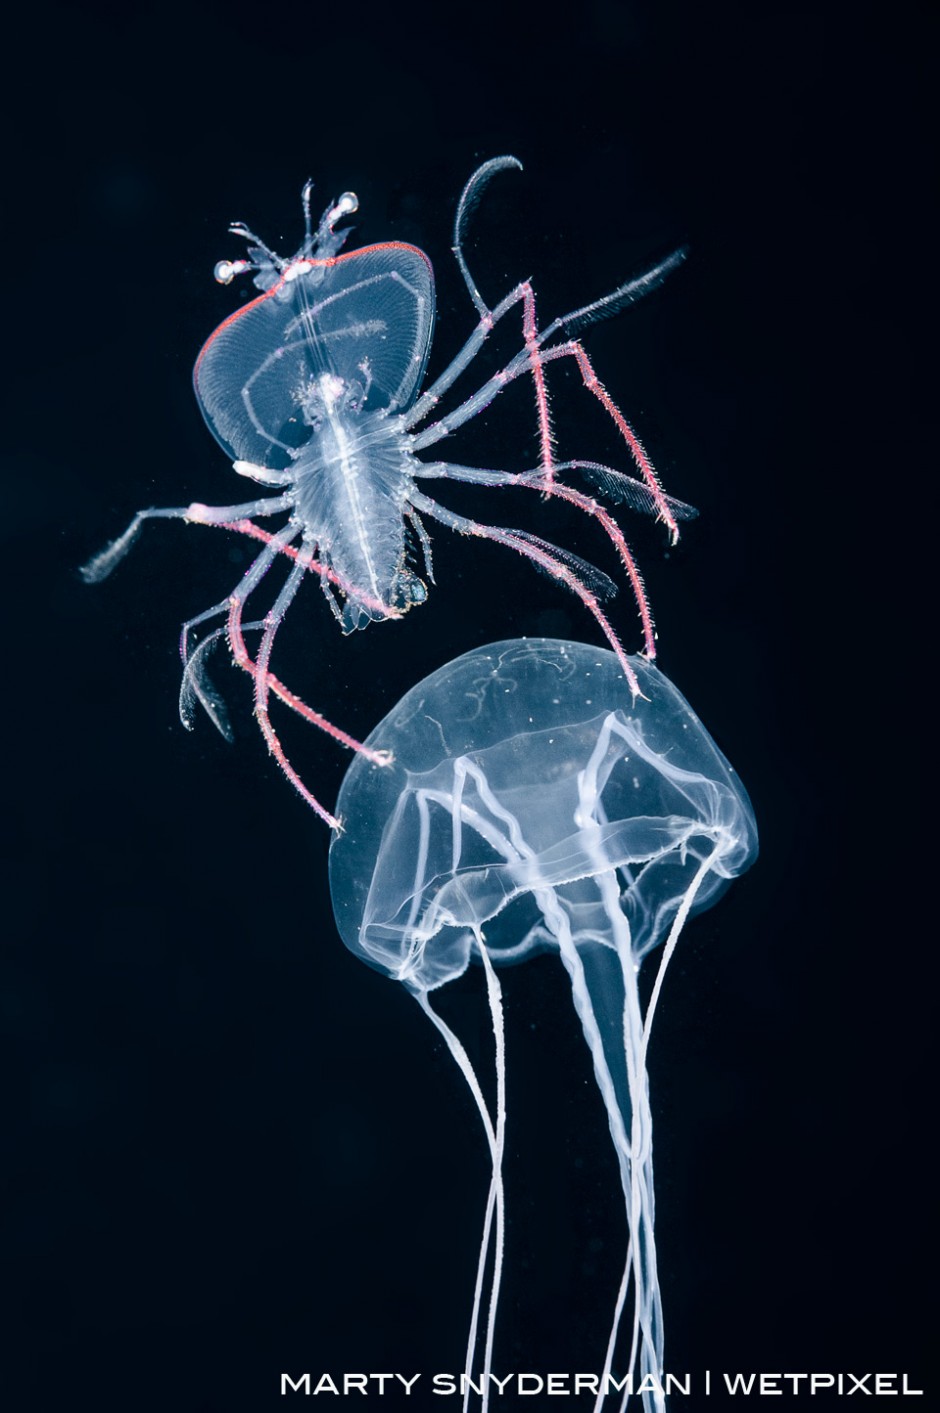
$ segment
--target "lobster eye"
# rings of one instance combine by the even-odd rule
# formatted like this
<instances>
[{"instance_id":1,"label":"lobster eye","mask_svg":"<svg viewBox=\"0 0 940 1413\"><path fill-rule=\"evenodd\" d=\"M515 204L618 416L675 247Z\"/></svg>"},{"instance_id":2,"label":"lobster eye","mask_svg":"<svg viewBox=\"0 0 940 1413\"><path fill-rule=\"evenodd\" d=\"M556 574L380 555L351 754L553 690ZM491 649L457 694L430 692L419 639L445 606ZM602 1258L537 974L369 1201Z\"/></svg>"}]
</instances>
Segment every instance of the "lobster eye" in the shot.
<instances>
[{"instance_id":1,"label":"lobster eye","mask_svg":"<svg viewBox=\"0 0 940 1413\"><path fill-rule=\"evenodd\" d=\"M215 265L213 273L217 282L224 285L230 284L235 277L253 268L250 262L243 260L232 261L222 260Z\"/></svg>"}]
</instances>

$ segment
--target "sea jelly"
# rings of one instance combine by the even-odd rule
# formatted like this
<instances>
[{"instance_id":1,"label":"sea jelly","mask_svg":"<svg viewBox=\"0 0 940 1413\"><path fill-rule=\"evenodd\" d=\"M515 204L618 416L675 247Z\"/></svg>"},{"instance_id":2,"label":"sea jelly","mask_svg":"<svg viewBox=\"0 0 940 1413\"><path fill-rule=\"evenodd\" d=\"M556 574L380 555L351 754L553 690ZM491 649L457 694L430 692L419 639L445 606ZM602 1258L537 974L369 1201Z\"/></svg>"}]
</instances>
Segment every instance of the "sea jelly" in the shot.
<instances>
[{"instance_id":1,"label":"sea jelly","mask_svg":"<svg viewBox=\"0 0 940 1413\"><path fill-rule=\"evenodd\" d=\"M393 754L393 767L381 770L357 755L345 778L337 806L346 828L333 839L330 855L331 892L340 936L353 953L407 987L438 1029L470 1087L486 1130L492 1164L466 1358L467 1390L479 1391L486 1410L491 1382L505 1219L502 1161L506 1127L506 1070L499 967L549 949L561 958L604 1102L621 1177L628 1232L627 1251L594 1405L600 1411L611 1388L637 1393L647 1413L664 1410L662 1314L653 1230L652 1128L646 1062L651 1027L667 965L688 916L709 906L757 856L754 812L736 774L675 687L643 657L631 660L642 695L635 695L612 651L550 639L521 639L484 647L452 661L409 691L368 738L370 747ZM462 1042L431 1004L431 992L463 974L472 960L483 967L495 1038L496 1100L492 1115ZM637 979L641 958L664 940L661 963L644 1010Z\"/></svg>"}]
</instances>

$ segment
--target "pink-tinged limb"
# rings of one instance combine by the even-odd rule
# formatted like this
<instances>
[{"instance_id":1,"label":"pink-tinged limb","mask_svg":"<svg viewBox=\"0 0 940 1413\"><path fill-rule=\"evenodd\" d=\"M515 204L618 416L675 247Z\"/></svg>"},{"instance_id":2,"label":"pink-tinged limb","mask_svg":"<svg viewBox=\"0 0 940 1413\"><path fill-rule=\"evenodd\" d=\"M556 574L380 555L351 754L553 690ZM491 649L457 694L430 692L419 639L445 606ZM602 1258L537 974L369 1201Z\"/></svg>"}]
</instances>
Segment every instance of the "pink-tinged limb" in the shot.
<instances>
[{"instance_id":1,"label":"pink-tinged limb","mask_svg":"<svg viewBox=\"0 0 940 1413\"><path fill-rule=\"evenodd\" d=\"M307 569L308 554L295 556L295 564L273 607L264 620L264 629L257 660L252 659L244 640L241 617L243 602L239 595L233 595L229 606L228 637L236 664L252 676L255 686L255 713L268 746L284 774L314 811L332 828L340 828L339 821L325 809L304 783L290 762L270 720L268 709L269 694L272 690L282 701L306 720L348 748L364 755L377 766L385 766L391 763L390 753L371 749L312 709L270 672L269 666L276 633Z\"/></svg>"},{"instance_id":2,"label":"pink-tinged limb","mask_svg":"<svg viewBox=\"0 0 940 1413\"><path fill-rule=\"evenodd\" d=\"M305 785L290 763L267 714L267 687L271 680L259 669L248 653L243 637L241 623L242 603L234 596L230 602L227 630L229 641L236 663L254 678L256 685L256 715L270 752L274 757L286 777L316 814L332 829L340 830L340 821L327 810Z\"/></svg>"},{"instance_id":3,"label":"pink-tinged limb","mask_svg":"<svg viewBox=\"0 0 940 1413\"><path fill-rule=\"evenodd\" d=\"M641 574L632 553L618 524L608 512L594 500L555 479L550 489L551 494L574 505L598 521L612 542L628 576L641 621L644 641L644 654L651 662L656 656L655 630L652 615ZM532 489L545 489L530 482L518 483Z\"/></svg>"},{"instance_id":4,"label":"pink-tinged limb","mask_svg":"<svg viewBox=\"0 0 940 1413\"><path fill-rule=\"evenodd\" d=\"M523 297L525 287L519 284L491 311L482 308L480 321L461 350L442 373L418 399L413 408L404 415L404 427L410 431L421 422L439 402L443 396L478 355L492 330Z\"/></svg>"},{"instance_id":5,"label":"pink-tinged limb","mask_svg":"<svg viewBox=\"0 0 940 1413\"><path fill-rule=\"evenodd\" d=\"M180 719L187 729L192 729L194 722L193 710L196 700L200 703L215 726L228 741L233 739L223 699L213 687L206 673L206 662L224 627L210 634L194 650L190 651L190 634L194 628L222 613L226 615L231 598L237 597L243 607L276 560L278 552L296 537L299 528L291 521L273 536L245 572L235 591L224 600L183 624L180 637L180 652L184 667L179 700Z\"/></svg>"},{"instance_id":6,"label":"pink-tinged limb","mask_svg":"<svg viewBox=\"0 0 940 1413\"><path fill-rule=\"evenodd\" d=\"M522 326L527 366L534 379L543 477L550 486L554 476L553 450L554 440L551 424L548 395L540 351L541 342L537 327L534 289L526 280L515 287L492 312L475 297L482 318L467 343L441 376L419 399L404 421L408 430L418 424L482 349L483 344L496 324L521 301L523 305ZM503 386L502 375L497 374L492 385L491 397Z\"/></svg>"},{"instance_id":7,"label":"pink-tinged limb","mask_svg":"<svg viewBox=\"0 0 940 1413\"><path fill-rule=\"evenodd\" d=\"M374 750L330 721L308 705L273 673L267 672L267 682L270 689L283 703L309 723L329 736L343 746L358 754L362 754L373 764L382 767L390 766L394 759L392 753L384 750ZM253 676L258 665L245 650L245 661L237 663ZM264 623L250 626L265 627Z\"/></svg>"},{"instance_id":8,"label":"pink-tinged limb","mask_svg":"<svg viewBox=\"0 0 940 1413\"><path fill-rule=\"evenodd\" d=\"M669 527L671 540L674 544L679 536L677 523L651 462L632 428L597 378L581 345L574 340L544 350L545 334L538 336L540 362L545 363L564 357L576 357L585 387L599 400L611 416L625 440L648 488L655 514ZM449 435L488 407L510 382L531 371L530 353L525 348L453 411L414 436L413 451L419 454ZM544 491L551 493L551 478L546 478L543 469Z\"/></svg>"},{"instance_id":9,"label":"pink-tinged limb","mask_svg":"<svg viewBox=\"0 0 940 1413\"><path fill-rule=\"evenodd\" d=\"M310 707L272 673L268 672L267 677L269 688L287 706L308 722L326 733L340 744L357 753L362 754L374 764L383 767L393 763L393 756L389 751L373 750ZM227 626L217 629L199 644L196 653L204 652L222 635L227 633ZM244 660L236 664L253 676L257 665L245 648ZM265 622L255 622L248 624L241 623L242 641L247 630L264 630ZM191 654L186 667L191 667L195 656ZM230 610L231 599L220 607ZM229 738L231 733L223 729L222 734Z\"/></svg>"},{"instance_id":10,"label":"pink-tinged limb","mask_svg":"<svg viewBox=\"0 0 940 1413\"><path fill-rule=\"evenodd\" d=\"M596 500L556 480L552 492L597 519L614 545L629 578L640 617L644 639L644 655L654 661L656 651L653 619L641 574L618 523ZM426 465L423 473L429 478L440 478L490 486L522 488L543 492L545 488L540 469L517 475L511 473L464 466L453 463L440 462ZM592 465L609 476L618 474L594 463L562 462L555 465L556 472ZM637 481L635 486L645 496L649 495L647 488Z\"/></svg>"},{"instance_id":11,"label":"pink-tinged limb","mask_svg":"<svg viewBox=\"0 0 940 1413\"><path fill-rule=\"evenodd\" d=\"M301 571L328 572L308 548L297 548L287 542L286 536L297 531L288 526L276 533L267 532L247 520L223 526L264 543L265 551L249 568L233 595L184 624L181 633L180 649L185 668L181 698L181 717L187 726L192 725L185 707L187 686L198 698L226 739L232 738L227 725L218 715L219 702L207 701L199 685L195 657L206 652L224 629L220 629L201 642L193 654L189 648L189 633L195 627L220 613L230 612L231 603L237 599L242 609L279 553L287 555ZM363 754L376 765L387 765L392 760L388 752L372 750L310 707L273 674L267 673L269 688L297 714L347 748ZM243 653L235 662L254 677L257 666L244 645L244 624L242 624L241 642ZM264 628L264 623L248 626Z\"/></svg>"},{"instance_id":12,"label":"pink-tinged limb","mask_svg":"<svg viewBox=\"0 0 940 1413\"><path fill-rule=\"evenodd\" d=\"M585 350L578 340L570 340L565 343L541 351L541 359L545 362L554 361L560 358L573 356L576 360L585 386L600 402L614 422L629 448L634 461L650 489L657 509L657 516L668 528L672 545L677 542L679 534L678 524L671 511L655 470L639 438L597 376Z\"/></svg>"},{"instance_id":13,"label":"pink-tinged limb","mask_svg":"<svg viewBox=\"0 0 940 1413\"><path fill-rule=\"evenodd\" d=\"M522 554L576 594L596 620L619 661L634 697L643 695L635 672L613 628L595 596L581 581L574 572L551 552L555 548L523 537L519 533L474 521L448 510L417 491L412 491L408 499L414 507L460 533L487 539L500 543Z\"/></svg>"},{"instance_id":14,"label":"pink-tinged limb","mask_svg":"<svg viewBox=\"0 0 940 1413\"><path fill-rule=\"evenodd\" d=\"M402 617L401 611L366 594L340 576L308 549L291 545L279 545L278 552L303 565L305 569L338 588L342 593L388 619L396 619ZM239 520L219 527L242 534L267 546L278 537L249 520Z\"/></svg>"},{"instance_id":15,"label":"pink-tinged limb","mask_svg":"<svg viewBox=\"0 0 940 1413\"><path fill-rule=\"evenodd\" d=\"M339 743L356 753L361 754L372 763L381 767L386 767L393 763L393 756L389 751L374 750L337 726L309 706L305 702L282 683L274 674L268 673L267 678L270 688L282 702L311 724L323 731Z\"/></svg>"},{"instance_id":16,"label":"pink-tinged limb","mask_svg":"<svg viewBox=\"0 0 940 1413\"><path fill-rule=\"evenodd\" d=\"M541 455L542 476L546 492L550 491L554 481L555 471L553 455L554 441L551 423L547 388L539 345L534 292L530 284L526 282L522 285L523 297L523 335L535 386Z\"/></svg>"}]
</instances>

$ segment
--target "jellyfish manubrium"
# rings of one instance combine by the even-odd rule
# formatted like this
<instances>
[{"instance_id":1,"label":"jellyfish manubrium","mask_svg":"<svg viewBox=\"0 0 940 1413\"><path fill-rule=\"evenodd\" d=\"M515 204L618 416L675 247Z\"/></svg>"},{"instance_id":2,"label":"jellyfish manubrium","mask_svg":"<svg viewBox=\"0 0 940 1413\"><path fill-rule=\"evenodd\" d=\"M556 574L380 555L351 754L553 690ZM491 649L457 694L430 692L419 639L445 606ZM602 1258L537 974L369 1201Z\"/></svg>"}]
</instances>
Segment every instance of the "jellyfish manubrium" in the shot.
<instances>
[{"instance_id":1,"label":"jellyfish manubrium","mask_svg":"<svg viewBox=\"0 0 940 1413\"><path fill-rule=\"evenodd\" d=\"M646 1413L663 1411L663 1327L653 1227L652 1129L646 1061L650 1032L666 968L688 916L711 905L757 854L756 824L750 803L733 770L670 680L642 658L631 659L642 694L634 695L615 654L579 643L524 638L479 649L449 663L408 692L369 737L369 746L394 754L393 768L381 770L359 755L345 777L337 805L345 827L331 846L329 879L342 940L357 956L408 987L439 1031L468 1083L486 1131L492 1163L466 1357L465 1410L472 1388L488 1408L505 1227L502 1163L506 1128L505 1043L498 967L546 950L559 953L606 1109L619 1167L628 1231L627 1250L594 1406L600 1410L610 1389L638 1394ZM464 973L472 960L482 965L495 1036L496 1102L492 1113L461 1041L431 1004L431 993ZM666 945L644 1010L638 985L639 963L661 941Z\"/></svg>"}]
</instances>

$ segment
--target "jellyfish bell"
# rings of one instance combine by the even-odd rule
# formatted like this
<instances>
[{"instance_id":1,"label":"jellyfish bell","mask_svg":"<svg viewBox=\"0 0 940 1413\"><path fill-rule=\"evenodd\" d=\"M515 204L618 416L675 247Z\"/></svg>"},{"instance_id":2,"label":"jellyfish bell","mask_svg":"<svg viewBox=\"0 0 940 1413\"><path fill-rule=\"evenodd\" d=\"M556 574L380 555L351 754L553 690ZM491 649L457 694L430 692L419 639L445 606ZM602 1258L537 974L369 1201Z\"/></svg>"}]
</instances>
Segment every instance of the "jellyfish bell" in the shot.
<instances>
[{"instance_id":1,"label":"jellyfish bell","mask_svg":"<svg viewBox=\"0 0 940 1413\"><path fill-rule=\"evenodd\" d=\"M365 961L419 991L430 991L463 973L476 947L474 928L486 923L486 943L495 961L516 961L553 943L539 920L522 936L509 904L536 890L538 859L547 871L544 881L573 884L615 868L630 868L619 898L629 924L631 950L637 962L661 940L708 838L719 847L688 908L693 914L711 905L757 854L754 814L736 774L677 690L661 672L641 658L631 659L644 696L633 697L614 654L582 644L526 638L477 650L447 664L408 692L369 737L369 744L394 756L393 768L378 770L357 759L346 775L338 803L344 826L330 853L330 877L337 924L345 944ZM500 801L524 834L521 843L497 821ZM601 926L595 941L613 947L608 928Z\"/></svg>"},{"instance_id":2,"label":"jellyfish bell","mask_svg":"<svg viewBox=\"0 0 940 1413\"><path fill-rule=\"evenodd\" d=\"M485 1341L477 1386L487 1408L505 1218L501 1166L505 1134L505 1043L497 968L545 950L557 952L565 968L606 1109L620 1172L630 1240L594 1407L600 1411L613 1372L639 1393L644 1410L662 1410L663 1336L654 1242L651 1132L645 1052L666 966L687 917L711 905L757 855L754 813L737 776L681 695L662 673L642 658L631 659L641 694L634 693L614 653L560 640L522 639L479 649L449 663L407 693L369 737L369 747L392 753L395 764L383 770L357 755L341 789L337 808L345 826L330 848L331 892L340 935L355 955L407 986L440 1031L470 1086L485 1128L493 1163L467 1353L468 1382L472 1380L484 1301L484 1270L491 1268ZM464 973L472 960L483 965L494 1030L498 1089L493 1117L462 1045L434 1008L431 993ZM644 1011L636 978L640 960L664 942L661 964Z\"/></svg>"}]
</instances>

